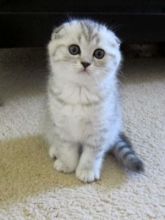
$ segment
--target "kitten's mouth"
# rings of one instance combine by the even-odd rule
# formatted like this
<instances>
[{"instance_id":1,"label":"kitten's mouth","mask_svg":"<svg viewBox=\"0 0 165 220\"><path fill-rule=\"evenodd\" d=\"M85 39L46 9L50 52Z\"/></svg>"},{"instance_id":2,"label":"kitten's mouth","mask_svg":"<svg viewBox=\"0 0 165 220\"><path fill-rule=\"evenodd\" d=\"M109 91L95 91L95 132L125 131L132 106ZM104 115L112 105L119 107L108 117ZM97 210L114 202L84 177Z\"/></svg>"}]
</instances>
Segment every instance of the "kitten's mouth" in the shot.
<instances>
[{"instance_id":1,"label":"kitten's mouth","mask_svg":"<svg viewBox=\"0 0 165 220\"><path fill-rule=\"evenodd\" d=\"M80 74L89 74L89 70L85 69L81 69L80 72Z\"/></svg>"}]
</instances>

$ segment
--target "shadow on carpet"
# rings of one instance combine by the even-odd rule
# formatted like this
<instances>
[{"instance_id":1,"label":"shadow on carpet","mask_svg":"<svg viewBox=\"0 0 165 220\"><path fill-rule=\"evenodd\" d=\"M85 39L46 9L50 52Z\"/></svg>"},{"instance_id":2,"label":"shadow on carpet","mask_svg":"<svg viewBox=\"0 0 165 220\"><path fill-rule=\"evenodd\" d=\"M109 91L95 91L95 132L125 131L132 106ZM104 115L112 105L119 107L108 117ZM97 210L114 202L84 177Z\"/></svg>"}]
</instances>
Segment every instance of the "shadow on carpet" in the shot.
<instances>
[{"instance_id":1,"label":"shadow on carpet","mask_svg":"<svg viewBox=\"0 0 165 220\"><path fill-rule=\"evenodd\" d=\"M53 169L53 163L50 159L47 152L47 147L43 140L40 136L36 136L32 137L29 137L0 142L0 205L7 204L11 202L16 201L14 202L22 201L26 198L41 192L48 192L54 189L64 187L75 189L78 187L82 187L85 183L82 183L76 178L74 174L65 174L57 172ZM121 186L126 180L126 173L119 166L116 162L115 159L110 156L109 155L104 164L101 180L93 184L97 185L102 188L102 187L107 189L112 190Z\"/></svg>"}]
</instances>

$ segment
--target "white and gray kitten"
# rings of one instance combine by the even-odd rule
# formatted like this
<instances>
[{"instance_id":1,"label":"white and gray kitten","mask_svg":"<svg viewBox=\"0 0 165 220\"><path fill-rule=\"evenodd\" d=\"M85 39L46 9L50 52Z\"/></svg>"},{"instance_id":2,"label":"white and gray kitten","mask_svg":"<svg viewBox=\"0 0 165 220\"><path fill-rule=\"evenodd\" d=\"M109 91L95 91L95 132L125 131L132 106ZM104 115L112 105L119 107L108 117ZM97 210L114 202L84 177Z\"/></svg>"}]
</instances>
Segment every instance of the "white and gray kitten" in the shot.
<instances>
[{"instance_id":1,"label":"white and gray kitten","mask_svg":"<svg viewBox=\"0 0 165 220\"><path fill-rule=\"evenodd\" d=\"M75 171L77 177L82 181L87 182L91 182L100 178L104 155L111 150L118 159L127 167L133 170L140 171L143 169L143 164L132 149L130 144L123 134L122 119L118 94L118 85L117 74L121 59L120 42L113 32L105 26L90 20L73 20L63 24L54 30L50 41L48 45L49 61L51 71L49 77L47 88L48 96L48 108L46 126L46 134L50 147L49 153L52 158L56 158L54 165L56 170L67 173Z\"/></svg>"}]
</instances>

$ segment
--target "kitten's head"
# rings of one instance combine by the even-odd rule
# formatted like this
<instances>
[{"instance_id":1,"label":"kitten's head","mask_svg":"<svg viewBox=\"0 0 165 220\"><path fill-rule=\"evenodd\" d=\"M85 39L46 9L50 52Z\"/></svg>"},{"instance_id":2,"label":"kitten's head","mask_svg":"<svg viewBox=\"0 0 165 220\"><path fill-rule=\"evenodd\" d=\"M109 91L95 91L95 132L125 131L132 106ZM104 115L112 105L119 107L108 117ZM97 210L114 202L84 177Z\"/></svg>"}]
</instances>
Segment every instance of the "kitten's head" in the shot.
<instances>
[{"instance_id":1,"label":"kitten's head","mask_svg":"<svg viewBox=\"0 0 165 220\"><path fill-rule=\"evenodd\" d=\"M116 75L117 70L119 66L121 59L121 55L119 47L121 43L114 33L105 26L90 20L72 20L72 21L64 23L53 31L51 39L48 45L48 49L50 62L50 65L52 69L52 73L63 79L75 82L87 82L92 79L96 81L104 80L108 76L112 75L112 76Z\"/></svg>"}]
</instances>

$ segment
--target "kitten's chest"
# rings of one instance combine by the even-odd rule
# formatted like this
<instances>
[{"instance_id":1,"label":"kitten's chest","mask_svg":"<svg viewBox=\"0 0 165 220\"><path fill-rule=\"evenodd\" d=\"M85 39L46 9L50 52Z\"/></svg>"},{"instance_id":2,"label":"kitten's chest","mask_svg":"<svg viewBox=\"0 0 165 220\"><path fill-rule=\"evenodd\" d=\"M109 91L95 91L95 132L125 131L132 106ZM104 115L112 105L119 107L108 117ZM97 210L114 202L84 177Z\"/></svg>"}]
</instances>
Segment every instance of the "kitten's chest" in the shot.
<instances>
[{"instance_id":1,"label":"kitten's chest","mask_svg":"<svg viewBox=\"0 0 165 220\"><path fill-rule=\"evenodd\" d=\"M105 118L106 114L105 116L103 109L105 109L103 102L99 102L99 97L96 93L92 93L88 91L90 90L84 89L78 90L72 88L66 89L61 90L58 96L50 95L50 100L51 112L53 113L54 121L56 125L56 129L58 134L64 139L67 137L67 140L75 141L80 142L87 137L89 133L93 130L96 125L99 126L100 122L100 118Z\"/></svg>"},{"instance_id":2,"label":"kitten's chest","mask_svg":"<svg viewBox=\"0 0 165 220\"><path fill-rule=\"evenodd\" d=\"M77 141L81 141L84 136L87 126L88 122L90 119L90 110L86 108L79 106L63 106L60 111L58 111L57 125L60 132L64 134L65 138L67 136L69 139Z\"/></svg>"}]
</instances>

